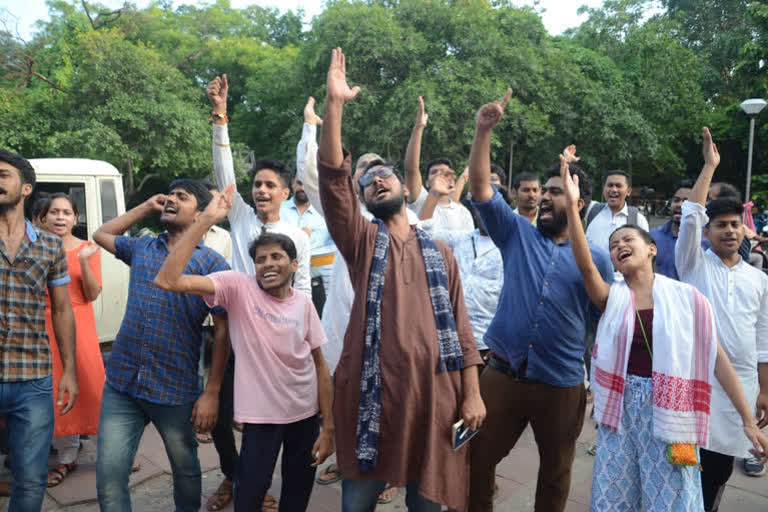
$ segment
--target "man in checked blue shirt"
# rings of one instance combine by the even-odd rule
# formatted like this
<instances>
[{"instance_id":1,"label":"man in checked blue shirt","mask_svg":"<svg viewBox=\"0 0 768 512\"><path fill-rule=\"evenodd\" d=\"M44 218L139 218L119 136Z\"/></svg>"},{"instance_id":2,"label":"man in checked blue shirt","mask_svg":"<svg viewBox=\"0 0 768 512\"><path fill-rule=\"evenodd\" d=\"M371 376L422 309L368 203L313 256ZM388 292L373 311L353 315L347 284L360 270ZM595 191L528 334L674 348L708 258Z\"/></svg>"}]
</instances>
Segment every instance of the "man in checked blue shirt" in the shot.
<instances>
[{"instance_id":1,"label":"man in checked blue shirt","mask_svg":"<svg viewBox=\"0 0 768 512\"><path fill-rule=\"evenodd\" d=\"M152 283L170 250L203 211L212 197L206 186L197 180L183 179L171 183L169 195L159 194L100 227L94 234L95 241L130 266L129 294L125 314L106 367L106 377L100 415L97 463L97 489L101 512L126 512L131 510L128 482L133 460L145 425L151 421L160 433L173 469L174 502L176 512L198 512L201 504L201 472L194 432L208 432L215 425L219 391L229 349L225 311L219 308L211 310L200 297L161 290ZM203 394L199 395L197 374L203 322L209 312L213 313L215 338L210 377ZM203 275L230 268L221 255L199 243L184 273ZM167 231L157 237L134 237L120 236L140 219L156 212Z\"/></svg>"},{"instance_id":2,"label":"man in checked blue shirt","mask_svg":"<svg viewBox=\"0 0 768 512\"><path fill-rule=\"evenodd\" d=\"M589 300L569 244L565 199L558 165L546 172L540 200L537 226L515 213L490 184L490 141L493 128L501 119L504 107L511 96L511 88L503 101L484 105L478 112L469 168L469 177L473 202L491 238L501 252L504 270L504 282L497 312L485 335L485 341L492 351L488 367L480 379L481 395L488 412L483 428L472 441L470 475L470 512L493 510L493 484L496 465L510 452L529 422L535 435L541 460L536 495L536 511L563 511L568 495L576 440L582 428L586 403L586 393L583 383L583 361L585 326L588 316L596 313ZM607 283L613 279L608 254L598 248L590 247L596 265ZM581 189L589 188L588 180L575 165L571 165L571 174L579 174ZM583 200L579 205L583 215Z\"/></svg>"}]
</instances>

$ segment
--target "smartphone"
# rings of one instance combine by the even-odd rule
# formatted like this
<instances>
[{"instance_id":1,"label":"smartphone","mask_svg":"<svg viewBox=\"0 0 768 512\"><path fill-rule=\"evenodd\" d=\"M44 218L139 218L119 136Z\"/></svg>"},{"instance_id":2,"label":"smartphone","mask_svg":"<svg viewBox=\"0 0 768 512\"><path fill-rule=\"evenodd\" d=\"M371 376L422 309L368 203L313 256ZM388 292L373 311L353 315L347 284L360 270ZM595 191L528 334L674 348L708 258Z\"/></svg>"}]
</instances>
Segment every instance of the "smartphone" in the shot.
<instances>
[{"instance_id":1,"label":"smartphone","mask_svg":"<svg viewBox=\"0 0 768 512\"><path fill-rule=\"evenodd\" d=\"M480 428L473 430L470 429L464 425L464 419L460 420L452 426L452 447L454 451L461 449L467 442L479 432Z\"/></svg>"}]
</instances>

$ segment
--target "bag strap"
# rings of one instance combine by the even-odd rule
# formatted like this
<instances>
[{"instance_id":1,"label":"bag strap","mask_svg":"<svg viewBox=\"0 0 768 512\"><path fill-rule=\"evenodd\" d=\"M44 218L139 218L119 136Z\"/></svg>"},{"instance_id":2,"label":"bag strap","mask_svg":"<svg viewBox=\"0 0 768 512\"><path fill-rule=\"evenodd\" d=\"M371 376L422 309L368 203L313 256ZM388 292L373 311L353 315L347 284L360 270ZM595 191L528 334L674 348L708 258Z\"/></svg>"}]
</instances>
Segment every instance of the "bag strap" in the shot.
<instances>
[{"instance_id":1,"label":"bag strap","mask_svg":"<svg viewBox=\"0 0 768 512\"><path fill-rule=\"evenodd\" d=\"M589 225L596 217L607 205L606 203L597 203L589 212L586 219L585 228L589 226Z\"/></svg>"},{"instance_id":2,"label":"bag strap","mask_svg":"<svg viewBox=\"0 0 768 512\"><path fill-rule=\"evenodd\" d=\"M653 353L650 347L650 345L647 338L643 322L639 313L639 311L636 305L635 304L635 308L637 319L641 328L641 332L642 332L645 343L649 353L651 355L651 359L653 359Z\"/></svg>"},{"instance_id":3,"label":"bag strap","mask_svg":"<svg viewBox=\"0 0 768 512\"><path fill-rule=\"evenodd\" d=\"M639 212L637 207L633 206L628 206L628 223L633 225L637 225L638 215Z\"/></svg>"}]
</instances>

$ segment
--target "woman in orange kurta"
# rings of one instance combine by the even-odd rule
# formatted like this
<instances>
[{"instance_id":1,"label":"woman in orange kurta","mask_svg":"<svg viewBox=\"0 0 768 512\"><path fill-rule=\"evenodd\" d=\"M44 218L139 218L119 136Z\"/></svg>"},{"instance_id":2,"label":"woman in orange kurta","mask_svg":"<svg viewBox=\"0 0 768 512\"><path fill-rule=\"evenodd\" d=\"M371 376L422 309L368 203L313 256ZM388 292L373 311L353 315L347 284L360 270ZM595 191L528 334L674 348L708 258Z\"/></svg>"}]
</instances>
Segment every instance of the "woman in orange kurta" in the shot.
<instances>
[{"instance_id":1,"label":"woman in orange kurta","mask_svg":"<svg viewBox=\"0 0 768 512\"><path fill-rule=\"evenodd\" d=\"M100 350L92 303L98 296L101 290L100 260L99 247L92 242L82 240L72 235L72 230L77 221L78 213L76 204L66 194L53 194L41 212L45 229L61 237L66 252L70 279L69 292L76 325L76 362L79 393L74 408L65 415L55 415L55 421L53 445L58 451L59 465L49 473L48 487L58 485L75 467L80 444L79 435L97 434L101 399L105 378L105 372ZM53 367L53 386L55 391L62 374L62 363L52 327L51 308L48 300L46 319L46 328L49 336Z\"/></svg>"}]
</instances>

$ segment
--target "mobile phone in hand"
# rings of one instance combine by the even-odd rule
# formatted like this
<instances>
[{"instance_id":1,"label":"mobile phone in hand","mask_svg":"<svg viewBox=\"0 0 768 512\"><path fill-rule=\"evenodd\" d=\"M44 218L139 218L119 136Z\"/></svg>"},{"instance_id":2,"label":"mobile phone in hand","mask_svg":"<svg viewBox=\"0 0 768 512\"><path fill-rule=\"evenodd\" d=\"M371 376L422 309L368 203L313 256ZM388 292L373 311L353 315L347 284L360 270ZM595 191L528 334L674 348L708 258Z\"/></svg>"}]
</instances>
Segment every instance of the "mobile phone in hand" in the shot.
<instances>
[{"instance_id":1,"label":"mobile phone in hand","mask_svg":"<svg viewBox=\"0 0 768 512\"><path fill-rule=\"evenodd\" d=\"M480 428L473 430L464 425L464 419L460 420L452 426L452 447L454 451L461 449L467 442L479 432Z\"/></svg>"}]
</instances>

